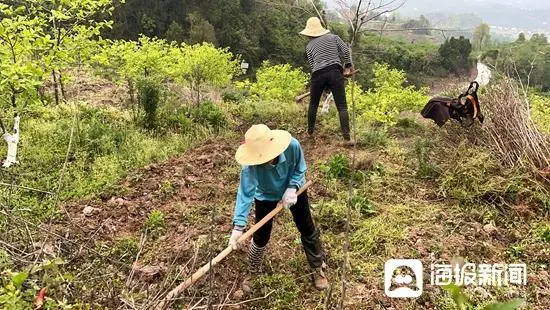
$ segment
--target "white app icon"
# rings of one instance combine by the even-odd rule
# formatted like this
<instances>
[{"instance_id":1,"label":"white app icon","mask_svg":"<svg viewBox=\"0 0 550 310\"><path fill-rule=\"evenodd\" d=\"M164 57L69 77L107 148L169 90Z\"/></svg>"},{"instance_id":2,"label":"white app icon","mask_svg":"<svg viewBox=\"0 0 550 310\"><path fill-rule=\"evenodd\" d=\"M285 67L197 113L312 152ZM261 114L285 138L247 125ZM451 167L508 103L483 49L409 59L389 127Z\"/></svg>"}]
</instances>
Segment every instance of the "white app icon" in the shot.
<instances>
[{"instance_id":1,"label":"white app icon","mask_svg":"<svg viewBox=\"0 0 550 310\"><path fill-rule=\"evenodd\" d=\"M395 298L416 298L422 295L423 289L423 266L421 260L407 259L391 259L385 263L384 274L385 293L388 297Z\"/></svg>"}]
</instances>

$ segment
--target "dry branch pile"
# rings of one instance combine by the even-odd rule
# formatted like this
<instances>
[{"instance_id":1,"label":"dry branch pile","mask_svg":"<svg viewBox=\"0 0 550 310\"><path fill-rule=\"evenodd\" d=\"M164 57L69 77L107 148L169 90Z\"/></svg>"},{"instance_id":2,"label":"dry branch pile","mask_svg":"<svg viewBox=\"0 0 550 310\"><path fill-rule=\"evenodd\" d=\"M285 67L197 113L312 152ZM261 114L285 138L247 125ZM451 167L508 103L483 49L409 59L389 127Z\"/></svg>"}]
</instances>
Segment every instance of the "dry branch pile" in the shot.
<instances>
[{"instance_id":1,"label":"dry branch pile","mask_svg":"<svg viewBox=\"0 0 550 310\"><path fill-rule=\"evenodd\" d=\"M503 164L513 167L544 169L550 166L550 142L549 137L540 132L536 127L531 117L529 101L520 92L516 84L511 79L504 79L488 87L481 99L483 112L486 117L486 123L481 127L480 137L483 144L501 157Z\"/></svg>"}]
</instances>

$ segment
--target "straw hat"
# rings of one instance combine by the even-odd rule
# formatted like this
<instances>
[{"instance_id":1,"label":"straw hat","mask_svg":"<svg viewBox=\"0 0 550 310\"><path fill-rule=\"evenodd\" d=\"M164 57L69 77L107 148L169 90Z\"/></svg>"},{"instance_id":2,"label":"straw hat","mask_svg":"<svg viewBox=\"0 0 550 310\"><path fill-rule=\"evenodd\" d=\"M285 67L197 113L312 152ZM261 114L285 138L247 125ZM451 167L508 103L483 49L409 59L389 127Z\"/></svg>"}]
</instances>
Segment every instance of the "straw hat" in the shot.
<instances>
[{"instance_id":1,"label":"straw hat","mask_svg":"<svg viewBox=\"0 0 550 310\"><path fill-rule=\"evenodd\" d=\"M245 141L237 150L235 157L238 163L242 165L258 165L266 163L274 159L286 150L290 144L292 137L289 132L282 130L271 130L268 126L261 124L257 125L253 125L245 134Z\"/></svg>"},{"instance_id":2,"label":"straw hat","mask_svg":"<svg viewBox=\"0 0 550 310\"><path fill-rule=\"evenodd\" d=\"M307 22L305 29L300 32L300 34L311 37L318 37L326 34L330 32L330 31L324 28L319 18L315 17L310 17Z\"/></svg>"}]
</instances>

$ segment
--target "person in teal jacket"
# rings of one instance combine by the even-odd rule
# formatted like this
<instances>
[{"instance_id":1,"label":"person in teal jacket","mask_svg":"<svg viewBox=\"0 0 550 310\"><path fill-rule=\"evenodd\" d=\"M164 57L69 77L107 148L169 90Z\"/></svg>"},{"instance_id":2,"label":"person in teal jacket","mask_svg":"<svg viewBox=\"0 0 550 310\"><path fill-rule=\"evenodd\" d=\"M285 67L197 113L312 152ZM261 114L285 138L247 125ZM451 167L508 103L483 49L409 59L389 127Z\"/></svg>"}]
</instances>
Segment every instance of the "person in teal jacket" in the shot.
<instances>
[{"instance_id":1,"label":"person in teal jacket","mask_svg":"<svg viewBox=\"0 0 550 310\"><path fill-rule=\"evenodd\" d=\"M323 269L326 267L318 229L316 228L311 215L308 201L307 190L297 196L298 189L305 184L305 176L307 168L302 148L298 140L294 138L287 131L270 129L265 125L261 124L252 126L245 134L245 140L236 153L235 157L238 163L242 165L233 220L233 229L228 243L235 249L239 248L238 240L242 235L247 225L247 221L253 202L255 206L255 221L259 221L273 210L280 200L291 212L295 223L301 235L301 239L304 251L309 264L313 271L313 279L315 287L319 289L326 289L329 285ZM270 238L273 222L271 220L254 233L248 252L249 267L251 272L256 273L262 270L263 258Z\"/></svg>"}]
</instances>

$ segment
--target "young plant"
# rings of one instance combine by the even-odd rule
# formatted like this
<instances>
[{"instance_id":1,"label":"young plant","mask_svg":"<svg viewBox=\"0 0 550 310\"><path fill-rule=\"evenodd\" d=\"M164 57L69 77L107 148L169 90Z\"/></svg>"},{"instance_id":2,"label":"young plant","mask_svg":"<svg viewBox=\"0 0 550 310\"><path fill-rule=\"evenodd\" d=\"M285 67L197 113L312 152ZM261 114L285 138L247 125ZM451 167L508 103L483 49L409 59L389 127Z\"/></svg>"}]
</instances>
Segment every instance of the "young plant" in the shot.
<instances>
[{"instance_id":1,"label":"young plant","mask_svg":"<svg viewBox=\"0 0 550 310\"><path fill-rule=\"evenodd\" d=\"M164 220L164 215L161 211L157 210L154 210L149 213L145 223L144 222L144 227L147 232L152 233L156 232L164 228L165 223Z\"/></svg>"},{"instance_id":2,"label":"young plant","mask_svg":"<svg viewBox=\"0 0 550 310\"><path fill-rule=\"evenodd\" d=\"M336 154L331 156L326 164L321 166L321 169L326 173L329 178L334 179L345 179L349 177L351 173L351 167L350 162L348 157L342 154Z\"/></svg>"}]
</instances>

